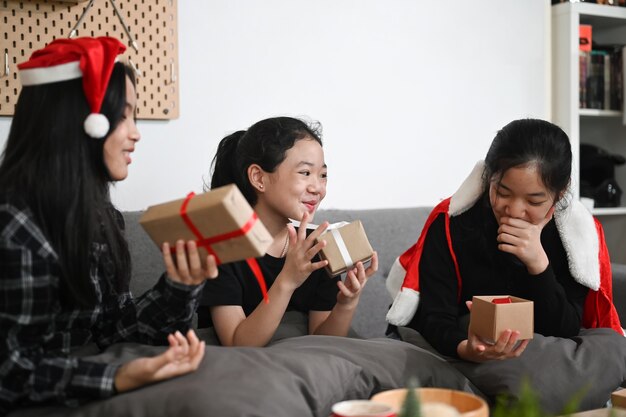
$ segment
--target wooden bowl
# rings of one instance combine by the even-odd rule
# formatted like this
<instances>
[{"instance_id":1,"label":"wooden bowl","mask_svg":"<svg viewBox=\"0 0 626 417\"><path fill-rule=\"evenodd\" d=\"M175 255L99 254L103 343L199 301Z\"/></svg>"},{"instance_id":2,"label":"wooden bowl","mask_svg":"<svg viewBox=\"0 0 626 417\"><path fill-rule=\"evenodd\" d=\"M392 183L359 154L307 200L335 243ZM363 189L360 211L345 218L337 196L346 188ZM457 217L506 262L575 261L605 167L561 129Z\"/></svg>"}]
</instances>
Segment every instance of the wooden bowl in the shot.
<instances>
[{"instance_id":1,"label":"wooden bowl","mask_svg":"<svg viewBox=\"0 0 626 417\"><path fill-rule=\"evenodd\" d=\"M481 398L470 393L455 390L439 388L417 388L416 391L422 403L433 402L441 402L452 406L458 410L462 417L489 417L489 409L487 403ZM371 398L372 401L383 403L390 405L398 412L401 410L402 404L407 393L407 389L395 389L378 393Z\"/></svg>"}]
</instances>

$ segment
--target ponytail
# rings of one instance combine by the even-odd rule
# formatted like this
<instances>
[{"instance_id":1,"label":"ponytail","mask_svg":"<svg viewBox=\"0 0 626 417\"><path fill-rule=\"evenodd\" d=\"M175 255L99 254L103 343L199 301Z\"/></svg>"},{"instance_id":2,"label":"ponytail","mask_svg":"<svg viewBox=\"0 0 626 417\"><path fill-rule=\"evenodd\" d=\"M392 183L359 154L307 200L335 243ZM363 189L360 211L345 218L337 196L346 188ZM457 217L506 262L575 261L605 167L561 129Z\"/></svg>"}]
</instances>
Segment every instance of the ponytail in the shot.
<instances>
[{"instance_id":1,"label":"ponytail","mask_svg":"<svg viewBox=\"0 0 626 417\"><path fill-rule=\"evenodd\" d=\"M240 164L238 160L237 149L240 139L245 135L246 131L240 130L222 139L218 146L217 152L211 163L212 175L210 187L212 189L229 184L235 184L241 189L242 182L241 173L237 171Z\"/></svg>"}]
</instances>

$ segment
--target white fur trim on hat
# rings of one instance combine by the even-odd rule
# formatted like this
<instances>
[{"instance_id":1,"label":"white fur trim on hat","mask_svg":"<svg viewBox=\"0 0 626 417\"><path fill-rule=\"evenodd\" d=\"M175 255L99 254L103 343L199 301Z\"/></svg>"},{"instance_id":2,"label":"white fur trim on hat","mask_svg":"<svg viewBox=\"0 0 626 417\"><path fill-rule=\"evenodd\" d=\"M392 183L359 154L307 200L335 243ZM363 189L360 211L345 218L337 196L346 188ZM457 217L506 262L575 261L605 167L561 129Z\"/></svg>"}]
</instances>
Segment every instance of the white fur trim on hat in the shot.
<instances>
[{"instance_id":1,"label":"white fur trim on hat","mask_svg":"<svg viewBox=\"0 0 626 417\"><path fill-rule=\"evenodd\" d=\"M405 326L409 323L416 313L419 301L419 293L411 288L404 287L397 294L390 309L387 314L386 319L390 324L397 326Z\"/></svg>"},{"instance_id":2,"label":"white fur trim on hat","mask_svg":"<svg viewBox=\"0 0 626 417\"><path fill-rule=\"evenodd\" d=\"M387 290L392 298L395 298L398 293L402 287L406 275L406 271L399 261L399 258L396 258L390 269L389 273L386 280L386 286Z\"/></svg>"},{"instance_id":3,"label":"white fur trim on hat","mask_svg":"<svg viewBox=\"0 0 626 417\"><path fill-rule=\"evenodd\" d=\"M96 113L92 113L85 119L84 126L84 130L90 137L98 139L99 138L103 138L107 133L109 129L109 122L107 118L102 114Z\"/></svg>"},{"instance_id":4,"label":"white fur trim on hat","mask_svg":"<svg viewBox=\"0 0 626 417\"><path fill-rule=\"evenodd\" d=\"M26 86L44 84L65 81L82 77L82 73L79 65L79 61L75 61L54 66L37 68L23 69L19 71L20 81L22 86Z\"/></svg>"},{"instance_id":5,"label":"white fur trim on hat","mask_svg":"<svg viewBox=\"0 0 626 417\"><path fill-rule=\"evenodd\" d=\"M599 239L593 217L584 205L579 200L573 200L567 209L562 211L556 210L554 217L568 260L570 272L577 282L595 291L600 288L600 268L598 255L599 251Z\"/></svg>"},{"instance_id":6,"label":"white fur trim on hat","mask_svg":"<svg viewBox=\"0 0 626 417\"><path fill-rule=\"evenodd\" d=\"M484 161L480 160L475 165L468 177L463 182L457 190L451 197L449 209L449 215L452 216L458 215L466 211L474 205L483 192L483 174L485 167Z\"/></svg>"}]
</instances>

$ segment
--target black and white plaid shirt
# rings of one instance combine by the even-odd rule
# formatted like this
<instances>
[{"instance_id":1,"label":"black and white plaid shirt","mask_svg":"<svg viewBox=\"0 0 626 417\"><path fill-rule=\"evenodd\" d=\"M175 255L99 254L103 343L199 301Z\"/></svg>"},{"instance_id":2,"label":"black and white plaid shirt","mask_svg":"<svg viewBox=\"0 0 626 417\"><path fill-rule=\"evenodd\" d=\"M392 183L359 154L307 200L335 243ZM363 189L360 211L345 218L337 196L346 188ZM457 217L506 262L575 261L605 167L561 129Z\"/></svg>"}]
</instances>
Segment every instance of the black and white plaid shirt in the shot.
<instances>
[{"instance_id":1,"label":"black and white plaid shirt","mask_svg":"<svg viewBox=\"0 0 626 417\"><path fill-rule=\"evenodd\" d=\"M106 264L112 262L105 244L93 244L92 264L90 276L99 301L92 309L67 308L60 300L60 269L57 254L33 220L31 212L24 206L17 206L0 197L0 416L21 404L53 401L75 406L85 400L108 397L113 394L113 379L118 366L87 361L70 354L73 350L94 343L101 349L118 342L135 342L149 344L167 344L167 334L188 329L203 285L192 287L173 282L164 275L152 290L134 300L130 293L117 293L113 284L114 278Z\"/></svg>"}]
</instances>

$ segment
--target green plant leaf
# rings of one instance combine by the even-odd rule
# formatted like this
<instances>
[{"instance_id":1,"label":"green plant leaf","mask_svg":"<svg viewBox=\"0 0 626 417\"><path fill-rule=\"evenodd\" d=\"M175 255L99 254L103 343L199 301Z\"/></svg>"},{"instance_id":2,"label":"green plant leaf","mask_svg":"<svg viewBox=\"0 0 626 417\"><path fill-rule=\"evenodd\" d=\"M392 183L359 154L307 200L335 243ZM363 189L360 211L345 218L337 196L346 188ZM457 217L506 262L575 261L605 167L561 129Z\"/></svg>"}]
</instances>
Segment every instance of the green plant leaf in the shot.
<instances>
[{"instance_id":1,"label":"green plant leaf","mask_svg":"<svg viewBox=\"0 0 626 417\"><path fill-rule=\"evenodd\" d=\"M397 417L421 417L421 406L419 397L416 393L416 389L418 386L416 378L411 378L407 385L407 394L403 402L402 407L400 413Z\"/></svg>"},{"instance_id":2,"label":"green plant leaf","mask_svg":"<svg viewBox=\"0 0 626 417\"><path fill-rule=\"evenodd\" d=\"M496 403L492 411L491 417L553 417L553 415L544 411L541 406L539 397L531 385L528 378L524 378L521 382L519 396L516 400L512 396L504 394L500 395L496 398ZM577 412L581 401L589 387L583 387L569 400L564 409L559 415L570 415Z\"/></svg>"}]
</instances>

